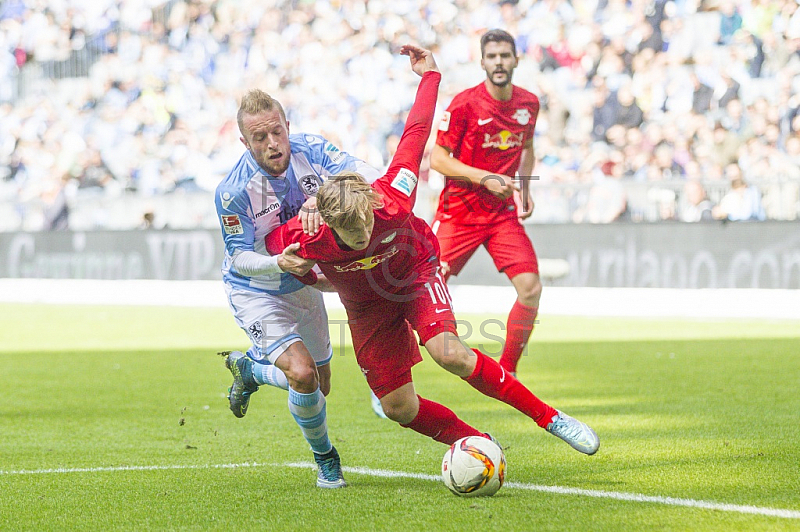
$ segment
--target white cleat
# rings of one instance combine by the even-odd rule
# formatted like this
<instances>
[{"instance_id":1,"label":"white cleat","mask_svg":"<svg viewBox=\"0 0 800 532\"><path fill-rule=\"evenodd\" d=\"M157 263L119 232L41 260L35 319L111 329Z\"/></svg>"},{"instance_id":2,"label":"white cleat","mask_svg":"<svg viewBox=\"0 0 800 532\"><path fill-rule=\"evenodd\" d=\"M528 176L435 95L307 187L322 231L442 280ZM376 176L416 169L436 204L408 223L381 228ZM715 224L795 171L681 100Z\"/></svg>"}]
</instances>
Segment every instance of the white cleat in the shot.
<instances>
[{"instance_id":1,"label":"white cleat","mask_svg":"<svg viewBox=\"0 0 800 532\"><path fill-rule=\"evenodd\" d=\"M576 450L588 455L593 455L599 448L600 444L599 439L594 430L584 423L558 410L557 415L553 416L552 420L546 427L547 431L563 440Z\"/></svg>"},{"instance_id":2,"label":"white cleat","mask_svg":"<svg viewBox=\"0 0 800 532\"><path fill-rule=\"evenodd\" d=\"M371 405L374 412L377 416L383 419L389 419L384 412L379 398L370 389L371 401Z\"/></svg>"}]
</instances>

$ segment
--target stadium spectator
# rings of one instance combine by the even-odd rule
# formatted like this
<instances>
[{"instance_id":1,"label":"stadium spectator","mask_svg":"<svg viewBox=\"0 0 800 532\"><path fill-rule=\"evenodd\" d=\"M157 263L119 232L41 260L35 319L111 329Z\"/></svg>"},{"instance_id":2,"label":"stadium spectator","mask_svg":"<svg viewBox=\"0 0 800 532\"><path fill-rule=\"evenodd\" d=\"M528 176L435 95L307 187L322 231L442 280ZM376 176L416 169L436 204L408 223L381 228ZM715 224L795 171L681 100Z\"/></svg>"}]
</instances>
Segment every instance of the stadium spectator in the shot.
<instances>
[{"instance_id":1,"label":"stadium spectator","mask_svg":"<svg viewBox=\"0 0 800 532\"><path fill-rule=\"evenodd\" d=\"M572 221L579 223L584 222L598 224L610 223L624 219L627 213L627 199L625 191L620 181L623 174L623 169L619 152L612 152L608 160L603 162L595 170L595 182L589 190L587 201L584 207L576 211Z\"/></svg>"},{"instance_id":2,"label":"stadium spectator","mask_svg":"<svg viewBox=\"0 0 800 532\"><path fill-rule=\"evenodd\" d=\"M627 83L620 87L616 95L618 105L616 110L615 123L626 128L637 128L644 122L644 116L642 111L636 102L629 83Z\"/></svg>"},{"instance_id":3,"label":"stadium spectator","mask_svg":"<svg viewBox=\"0 0 800 532\"><path fill-rule=\"evenodd\" d=\"M680 220L686 222L696 222L713 220L713 205L707 197L706 191L700 182L694 179L690 179L685 183L683 191L683 203L680 209Z\"/></svg>"},{"instance_id":4,"label":"stadium spectator","mask_svg":"<svg viewBox=\"0 0 800 532\"><path fill-rule=\"evenodd\" d=\"M741 170L738 164L731 164L725 167L725 176L730 180L731 190L721 199L719 204L713 211L714 218L733 221L748 221L765 220L765 215L761 200L761 193L756 187L747 184L742 176Z\"/></svg>"},{"instance_id":5,"label":"stadium spectator","mask_svg":"<svg viewBox=\"0 0 800 532\"><path fill-rule=\"evenodd\" d=\"M720 11L719 44L727 45L731 43L734 35L742 25L742 18L737 9L736 5L733 0L723 0L720 4Z\"/></svg>"},{"instance_id":6,"label":"stadium spectator","mask_svg":"<svg viewBox=\"0 0 800 532\"><path fill-rule=\"evenodd\" d=\"M717 122L714 128L713 135L714 157L717 163L723 167L736 161L739 148L741 144L741 139L734 133L725 128L721 122Z\"/></svg>"},{"instance_id":7,"label":"stadium spectator","mask_svg":"<svg viewBox=\"0 0 800 532\"><path fill-rule=\"evenodd\" d=\"M152 210L148 210L143 213L142 218L141 224L140 224L139 228L145 230L154 229L155 216Z\"/></svg>"},{"instance_id":8,"label":"stadium spectator","mask_svg":"<svg viewBox=\"0 0 800 532\"><path fill-rule=\"evenodd\" d=\"M694 113L701 114L710 110L714 91L713 88L701 82L696 73L692 73L691 79L694 89L692 106L692 110Z\"/></svg>"},{"instance_id":9,"label":"stadium spectator","mask_svg":"<svg viewBox=\"0 0 800 532\"><path fill-rule=\"evenodd\" d=\"M79 188L84 189L93 188L102 189L107 186L113 181L113 177L110 171L103 161L101 154L97 149L86 150L78 154L78 158L74 172L79 183Z\"/></svg>"},{"instance_id":10,"label":"stadium spectator","mask_svg":"<svg viewBox=\"0 0 800 532\"><path fill-rule=\"evenodd\" d=\"M610 92L604 79L596 76L594 84L594 109L593 114L592 137L594 141L607 141L606 135L609 128L616 124L619 113L619 108L620 104L617 100L616 95Z\"/></svg>"},{"instance_id":11,"label":"stadium spectator","mask_svg":"<svg viewBox=\"0 0 800 532\"><path fill-rule=\"evenodd\" d=\"M665 140L659 143L655 148L653 157L651 161L651 166L654 170L653 176L655 181L662 180L670 180L679 179L683 174L683 169L675 158L675 147Z\"/></svg>"},{"instance_id":12,"label":"stadium spectator","mask_svg":"<svg viewBox=\"0 0 800 532\"><path fill-rule=\"evenodd\" d=\"M68 204L70 193L70 189L75 188L69 179L69 175L62 178L54 180L51 184L42 194L42 200L45 206L44 215L43 229L50 231L63 231L69 229L69 217L70 209Z\"/></svg>"},{"instance_id":13,"label":"stadium spectator","mask_svg":"<svg viewBox=\"0 0 800 532\"><path fill-rule=\"evenodd\" d=\"M722 71L720 74L724 85L722 85L724 91L717 101L717 108L721 109L725 109L730 101L735 99L739 99L739 92L741 84L732 78L727 71Z\"/></svg>"}]
</instances>

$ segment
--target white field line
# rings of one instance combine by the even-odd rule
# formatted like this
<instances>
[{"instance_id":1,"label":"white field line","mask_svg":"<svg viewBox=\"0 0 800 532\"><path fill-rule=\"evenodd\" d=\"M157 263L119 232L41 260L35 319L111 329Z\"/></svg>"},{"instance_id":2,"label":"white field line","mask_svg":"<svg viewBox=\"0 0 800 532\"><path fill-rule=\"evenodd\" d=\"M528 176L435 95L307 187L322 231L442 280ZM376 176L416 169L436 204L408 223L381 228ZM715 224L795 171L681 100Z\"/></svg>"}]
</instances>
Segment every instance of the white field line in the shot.
<instances>
[{"instance_id":1,"label":"white field line","mask_svg":"<svg viewBox=\"0 0 800 532\"><path fill-rule=\"evenodd\" d=\"M649 503L758 515L791 519L800 519L800 511L743 505L729 504L691 499L646 495L634 493L618 492L512 482L505 483L506 489L518 489L566 495L574 495L634 502ZM251 463L246 462L237 464L128 466L81 468L56 468L52 469L0 471L0 476L7 475L58 474L127 471L139 471L203 469L228 469L262 467L285 467L310 469L317 466L309 462L295 462L280 464ZM342 467L345 472L376 477L393 478L408 478L431 481L440 481L441 476L435 475L359 467L346 467Z\"/></svg>"}]
</instances>

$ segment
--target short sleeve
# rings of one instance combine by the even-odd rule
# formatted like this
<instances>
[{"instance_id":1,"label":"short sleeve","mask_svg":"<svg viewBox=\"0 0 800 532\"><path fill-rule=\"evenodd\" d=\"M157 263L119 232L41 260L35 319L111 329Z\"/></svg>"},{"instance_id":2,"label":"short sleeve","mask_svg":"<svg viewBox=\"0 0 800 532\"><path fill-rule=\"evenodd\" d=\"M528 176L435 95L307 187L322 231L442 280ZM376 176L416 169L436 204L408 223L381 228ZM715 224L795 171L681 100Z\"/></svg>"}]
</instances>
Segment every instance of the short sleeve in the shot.
<instances>
[{"instance_id":1,"label":"short sleeve","mask_svg":"<svg viewBox=\"0 0 800 532\"><path fill-rule=\"evenodd\" d=\"M466 99L458 95L450 104L439 122L436 143L452 152L460 145L466 133L468 120L471 111Z\"/></svg>"}]
</instances>

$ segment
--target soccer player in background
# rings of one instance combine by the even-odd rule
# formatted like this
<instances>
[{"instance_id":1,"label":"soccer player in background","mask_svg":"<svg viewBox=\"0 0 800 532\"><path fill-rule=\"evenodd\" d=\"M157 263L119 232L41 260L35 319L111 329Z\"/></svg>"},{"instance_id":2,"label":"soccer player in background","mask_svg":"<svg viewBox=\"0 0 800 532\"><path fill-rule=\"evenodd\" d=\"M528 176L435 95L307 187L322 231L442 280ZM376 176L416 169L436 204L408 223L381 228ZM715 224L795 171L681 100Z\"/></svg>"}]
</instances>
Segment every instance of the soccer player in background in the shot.
<instances>
[{"instance_id":1,"label":"soccer player in background","mask_svg":"<svg viewBox=\"0 0 800 532\"><path fill-rule=\"evenodd\" d=\"M518 362L533 330L542 288L535 251L521 223L533 213L533 202L524 186L526 198L520 198L523 210L518 210L514 195L521 188L513 181L516 173L523 179L531 177L534 161L533 135L539 108L538 98L533 94L511 83L513 72L518 63L514 38L505 31L494 29L481 36L481 65L487 74L484 82L455 96L443 116L431 156L431 167L445 176L445 186L441 194L432 228L439 241L446 278L459 273L478 247L483 245L491 256L497 269L508 276L517 292L517 298L507 318L506 339L500 361L505 371L516 373Z\"/></svg>"},{"instance_id":2,"label":"soccer player in background","mask_svg":"<svg viewBox=\"0 0 800 532\"><path fill-rule=\"evenodd\" d=\"M279 102L260 90L251 90L243 97L237 116L242 142L247 150L230 173L217 187L215 199L225 245L222 273L229 304L237 323L253 342L246 355L238 351L221 353L235 380L228 393L230 408L238 418L246 414L251 394L263 383L287 389L289 409L312 449L318 466L317 486L325 488L345 487L339 456L327 433L325 397L330 389L330 361L332 354L326 313L321 292L296 280L290 273L306 272L308 263L295 255L296 244L270 257L264 254L264 236L289 220L300 216L304 228L312 233L320 227L313 197L326 176L348 170L377 176L377 172L360 160L340 151L323 137L306 134L289 134L289 123Z\"/></svg>"},{"instance_id":3,"label":"soccer player in background","mask_svg":"<svg viewBox=\"0 0 800 532\"><path fill-rule=\"evenodd\" d=\"M482 393L511 405L530 417L539 425L585 454L594 454L600 445L597 436L587 425L556 410L539 399L494 360L479 351L468 348L459 338L447 288L439 273L438 244L428 225L412 214L421 159L430 131L441 76L430 51L406 44L400 52L409 55L413 71L422 78L399 145L386 174L371 185L355 171L332 176L322 185L317 195L317 206L326 224L314 235L305 234L298 220L293 220L267 235L265 244L268 252L279 253L290 243L299 242L298 256L316 261L326 279L336 290L347 312L357 360L372 391L379 397L386 416L404 426L449 445L464 436L485 435L460 419L447 407L416 395L410 370L421 358L414 331L436 362L445 369L459 376ZM304 281L312 284L318 276L311 270Z\"/></svg>"}]
</instances>

